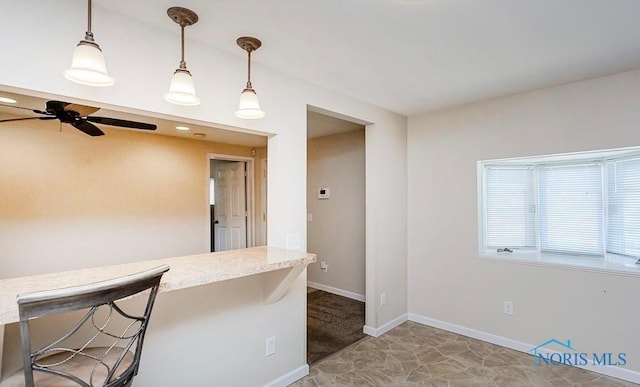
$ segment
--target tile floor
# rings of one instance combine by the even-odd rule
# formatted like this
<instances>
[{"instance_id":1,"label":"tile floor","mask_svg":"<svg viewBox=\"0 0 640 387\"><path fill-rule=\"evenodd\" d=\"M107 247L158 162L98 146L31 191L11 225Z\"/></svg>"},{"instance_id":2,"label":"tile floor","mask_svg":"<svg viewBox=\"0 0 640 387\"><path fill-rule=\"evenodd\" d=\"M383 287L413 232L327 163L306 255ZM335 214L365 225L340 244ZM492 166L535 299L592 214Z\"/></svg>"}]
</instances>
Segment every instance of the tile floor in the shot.
<instances>
[{"instance_id":1,"label":"tile floor","mask_svg":"<svg viewBox=\"0 0 640 387\"><path fill-rule=\"evenodd\" d=\"M411 322L407 322L378 338L368 337L326 358L311 366L310 375L291 385L296 387L333 385L338 386L549 386L595 386L599 387L616 386L634 386L638 385L577 368L562 366L539 366L534 368L532 356L492 344Z\"/></svg>"}]
</instances>

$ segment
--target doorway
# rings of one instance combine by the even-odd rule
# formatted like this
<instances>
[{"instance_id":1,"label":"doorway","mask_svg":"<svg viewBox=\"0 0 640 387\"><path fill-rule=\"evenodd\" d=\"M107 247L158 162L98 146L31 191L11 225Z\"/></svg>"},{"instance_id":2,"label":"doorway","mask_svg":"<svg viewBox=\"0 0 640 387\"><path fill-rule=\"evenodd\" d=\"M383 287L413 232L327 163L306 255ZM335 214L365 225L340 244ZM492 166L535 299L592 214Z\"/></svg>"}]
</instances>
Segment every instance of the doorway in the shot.
<instances>
[{"instance_id":1,"label":"doorway","mask_svg":"<svg viewBox=\"0 0 640 387\"><path fill-rule=\"evenodd\" d=\"M363 338L365 322L366 249L365 232L365 129L364 125L308 110L307 119L307 237L308 250L318 254L318 262L308 266L307 277L307 361L312 363Z\"/></svg>"},{"instance_id":2,"label":"doorway","mask_svg":"<svg viewBox=\"0 0 640 387\"><path fill-rule=\"evenodd\" d=\"M209 155L209 191L211 252L216 252L255 246L254 219L254 191L253 158L240 156L218 155Z\"/></svg>"}]
</instances>

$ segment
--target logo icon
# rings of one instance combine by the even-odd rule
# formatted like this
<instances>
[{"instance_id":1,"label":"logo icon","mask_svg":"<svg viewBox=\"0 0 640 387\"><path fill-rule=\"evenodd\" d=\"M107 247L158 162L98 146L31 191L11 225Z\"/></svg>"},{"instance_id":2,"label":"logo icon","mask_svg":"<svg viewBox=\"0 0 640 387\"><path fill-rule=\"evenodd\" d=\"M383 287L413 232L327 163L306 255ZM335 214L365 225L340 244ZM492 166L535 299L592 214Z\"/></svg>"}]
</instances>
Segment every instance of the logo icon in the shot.
<instances>
[{"instance_id":1,"label":"logo icon","mask_svg":"<svg viewBox=\"0 0 640 387\"><path fill-rule=\"evenodd\" d=\"M568 339L564 342L555 338L551 338L528 351L534 355L534 367L545 365L582 366L592 365L595 366L625 366L627 362L626 353L622 352L616 353L610 352L592 353L580 352L572 346L572 341Z\"/></svg>"}]
</instances>

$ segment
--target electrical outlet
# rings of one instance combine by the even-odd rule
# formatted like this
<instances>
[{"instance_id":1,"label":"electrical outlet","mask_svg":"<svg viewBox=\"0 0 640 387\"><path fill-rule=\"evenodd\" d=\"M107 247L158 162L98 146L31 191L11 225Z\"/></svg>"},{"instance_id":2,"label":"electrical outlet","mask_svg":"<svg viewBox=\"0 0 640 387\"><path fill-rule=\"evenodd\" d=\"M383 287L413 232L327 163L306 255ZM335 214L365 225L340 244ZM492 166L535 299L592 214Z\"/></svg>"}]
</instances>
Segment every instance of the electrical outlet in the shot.
<instances>
[{"instance_id":1,"label":"electrical outlet","mask_svg":"<svg viewBox=\"0 0 640 387\"><path fill-rule=\"evenodd\" d=\"M382 306L386 305L386 292L382 292L380 295L380 306Z\"/></svg>"},{"instance_id":2,"label":"electrical outlet","mask_svg":"<svg viewBox=\"0 0 640 387\"><path fill-rule=\"evenodd\" d=\"M322 271L327 272L328 272L328 265L326 261L321 261L320 263L320 267Z\"/></svg>"},{"instance_id":3,"label":"electrical outlet","mask_svg":"<svg viewBox=\"0 0 640 387\"><path fill-rule=\"evenodd\" d=\"M270 356L276 353L276 337L274 336L266 339L266 356Z\"/></svg>"},{"instance_id":4,"label":"electrical outlet","mask_svg":"<svg viewBox=\"0 0 640 387\"><path fill-rule=\"evenodd\" d=\"M514 305L512 301L504 301L504 314L509 315L513 315L514 313Z\"/></svg>"}]
</instances>

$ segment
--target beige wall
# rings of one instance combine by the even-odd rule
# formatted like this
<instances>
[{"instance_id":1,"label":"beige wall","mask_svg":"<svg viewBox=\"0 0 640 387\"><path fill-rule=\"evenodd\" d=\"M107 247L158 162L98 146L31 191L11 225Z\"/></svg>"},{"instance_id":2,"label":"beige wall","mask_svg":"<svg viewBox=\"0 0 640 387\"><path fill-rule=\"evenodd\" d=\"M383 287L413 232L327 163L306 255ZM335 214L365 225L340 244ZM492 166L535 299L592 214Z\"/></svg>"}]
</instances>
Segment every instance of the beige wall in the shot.
<instances>
[{"instance_id":1,"label":"beige wall","mask_svg":"<svg viewBox=\"0 0 640 387\"><path fill-rule=\"evenodd\" d=\"M107 136L93 138L65 125L60 132L58 123L46 122L36 126L31 123L4 124L0 134L0 233L0 278L66 270L83 267L99 266L103 262L116 263L205 252L209 250L208 173L208 153L217 153L250 156L252 148L161 136L130 131L106 129Z\"/></svg>"},{"instance_id":2,"label":"beige wall","mask_svg":"<svg viewBox=\"0 0 640 387\"><path fill-rule=\"evenodd\" d=\"M551 338L571 339L575 347L584 352L627 352L629 369L640 372L640 332L637 328L638 313L637 296L640 292L640 279L635 277L508 263L478 260L476 166L478 160L570 152L640 145L640 70L479 103L410 118L408 138L409 186L409 312L529 344L536 345ZM513 301L515 313L512 317L503 314L503 300Z\"/></svg>"},{"instance_id":3,"label":"beige wall","mask_svg":"<svg viewBox=\"0 0 640 387\"><path fill-rule=\"evenodd\" d=\"M308 281L353 293L364 298L365 290L365 135L363 129L345 133L309 139L307 149L307 209L312 218L307 227L308 250L318 254L318 261L308 267ZM331 191L331 198L327 200L317 200L317 191L318 187L329 187ZM328 272L320 270L320 261L326 261L328 265Z\"/></svg>"}]
</instances>

